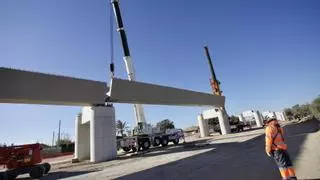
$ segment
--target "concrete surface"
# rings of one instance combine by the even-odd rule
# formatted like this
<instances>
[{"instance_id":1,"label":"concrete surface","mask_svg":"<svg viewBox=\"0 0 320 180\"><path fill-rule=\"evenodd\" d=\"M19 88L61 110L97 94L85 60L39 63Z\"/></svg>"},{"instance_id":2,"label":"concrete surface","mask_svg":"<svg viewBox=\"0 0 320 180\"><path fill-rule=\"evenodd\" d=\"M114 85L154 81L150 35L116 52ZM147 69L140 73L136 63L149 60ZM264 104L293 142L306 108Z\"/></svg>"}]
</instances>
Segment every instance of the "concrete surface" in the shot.
<instances>
[{"instance_id":1,"label":"concrete surface","mask_svg":"<svg viewBox=\"0 0 320 180\"><path fill-rule=\"evenodd\" d=\"M54 166L52 172L42 179L129 179L147 180L180 179L211 179L232 180L236 179L255 180L274 180L281 179L278 169L273 159L267 157L264 151L264 129L254 129L256 130L235 134L231 134L200 139L193 144L204 144L200 147L192 146L192 142L185 146L170 146L166 148L157 148L150 152L144 153L140 155L130 157L122 156L116 160L95 164L84 162L77 164L61 164ZM297 172L298 179L319 179L320 175L319 166L320 166L318 149L320 148L319 139L319 121L304 122L306 123L288 124L285 128L285 137L289 147L289 152L294 162Z\"/></svg>"}]
</instances>

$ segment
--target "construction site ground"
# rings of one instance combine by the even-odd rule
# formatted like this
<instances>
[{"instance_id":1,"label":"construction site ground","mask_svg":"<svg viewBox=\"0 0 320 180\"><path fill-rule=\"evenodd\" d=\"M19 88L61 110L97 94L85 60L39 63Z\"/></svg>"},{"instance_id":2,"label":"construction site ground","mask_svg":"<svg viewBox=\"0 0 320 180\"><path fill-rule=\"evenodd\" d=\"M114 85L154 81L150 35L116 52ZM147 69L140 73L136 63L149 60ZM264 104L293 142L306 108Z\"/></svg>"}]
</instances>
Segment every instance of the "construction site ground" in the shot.
<instances>
[{"instance_id":1,"label":"construction site ground","mask_svg":"<svg viewBox=\"0 0 320 180\"><path fill-rule=\"evenodd\" d=\"M239 133L205 138L189 138L187 143L176 146L172 146L151 149L150 151L132 155L127 154L118 156L117 160L93 164L86 162L82 162L73 164L69 161L59 162L53 163L52 169L49 175L45 176L40 179L72 179L76 180L85 179L137 179L141 180L186 179L213 179L232 180L236 179L255 180L271 180L281 179L278 169L273 159L266 156L264 149L264 129L261 128ZM289 151L296 169L298 179L320 179L320 140L319 121L315 120L310 121L289 123L285 124L285 138L289 147ZM20 179L29 179L28 175L19 176Z\"/></svg>"}]
</instances>

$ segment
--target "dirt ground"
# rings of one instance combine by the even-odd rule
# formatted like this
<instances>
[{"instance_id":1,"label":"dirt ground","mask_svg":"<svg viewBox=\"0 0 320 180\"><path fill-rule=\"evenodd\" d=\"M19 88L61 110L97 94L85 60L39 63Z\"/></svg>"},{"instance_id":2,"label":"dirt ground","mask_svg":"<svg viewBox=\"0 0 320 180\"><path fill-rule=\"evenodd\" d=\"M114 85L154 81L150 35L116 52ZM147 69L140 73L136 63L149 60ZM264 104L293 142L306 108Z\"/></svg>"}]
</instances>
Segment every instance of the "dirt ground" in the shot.
<instances>
[{"instance_id":1,"label":"dirt ground","mask_svg":"<svg viewBox=\"0 0 320 180\"><path fill-rule=\"evenodd\" d=\"M94 164L87 162L83 162L75 164L67 163L61 163L54 165L50 174L41 179L72 179L76 180L85 179L137 179L141 180L148 179L156 180L171 179L216 179L231 180L238 179L255 180L260 179L264 180L277 179L281 179L279 172L273 159L267 157L264 151L264 129L257 129L251 131L221 136L217 136L206 138L179 146L171 146L164 148L157 148L143 154L132 156L120 156L116 160ZM319 121L314 120L303 123L286 124L285 129L285 138L289 147L289 152L296 168L298 179L320 179L320 155L319 151L320 145L320 141ZM20 179L29 179L26 175Z\"/></svg>"}]
</instances>

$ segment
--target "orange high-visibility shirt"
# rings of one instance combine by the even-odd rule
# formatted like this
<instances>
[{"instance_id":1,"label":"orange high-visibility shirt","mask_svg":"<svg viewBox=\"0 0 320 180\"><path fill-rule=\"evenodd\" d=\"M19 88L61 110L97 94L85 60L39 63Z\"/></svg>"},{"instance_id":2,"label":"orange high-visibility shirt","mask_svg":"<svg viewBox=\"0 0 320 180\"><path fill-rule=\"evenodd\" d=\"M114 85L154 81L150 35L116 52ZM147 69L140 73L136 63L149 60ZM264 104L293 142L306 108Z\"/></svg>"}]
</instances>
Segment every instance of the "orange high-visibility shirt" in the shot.
<instances>
[{"instance_id":1,"label":"orange high-visibility shirt","mask_svg":"<svg viewBox=\"0 0 320 180\"><path fill-rule=\"evenodd\" d=\"M265 148L266 152L270 152L272 151L281 149L286 150L287 148L287 146L284 141L283 134L283 128L274 126L275 125L268 125L265 130Z\"/></svg>"}]
</instances>

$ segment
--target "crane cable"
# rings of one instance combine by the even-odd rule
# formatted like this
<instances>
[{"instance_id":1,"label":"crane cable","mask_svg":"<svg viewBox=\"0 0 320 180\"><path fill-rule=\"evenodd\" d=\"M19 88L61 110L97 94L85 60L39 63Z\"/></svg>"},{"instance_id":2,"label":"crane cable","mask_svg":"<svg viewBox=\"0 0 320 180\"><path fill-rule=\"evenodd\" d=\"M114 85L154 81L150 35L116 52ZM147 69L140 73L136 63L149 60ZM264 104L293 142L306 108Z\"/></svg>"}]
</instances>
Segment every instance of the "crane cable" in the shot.
<instances>
[{"instance_id":1,"label":"crane cable","mask_svg":"<svg viewBox=\"0 0 320 180\"><path fill-rule=\"evenodd\" d=\"M114 67L114 45L113 30L113 13L112 15L113 10L112 3L110 3L110 11L109 16L110 14L110 21L109 19L110 25L110 66L111 78L113 78L115 73L114 72L115 68Z\"/></svg>"}]
</instances>

